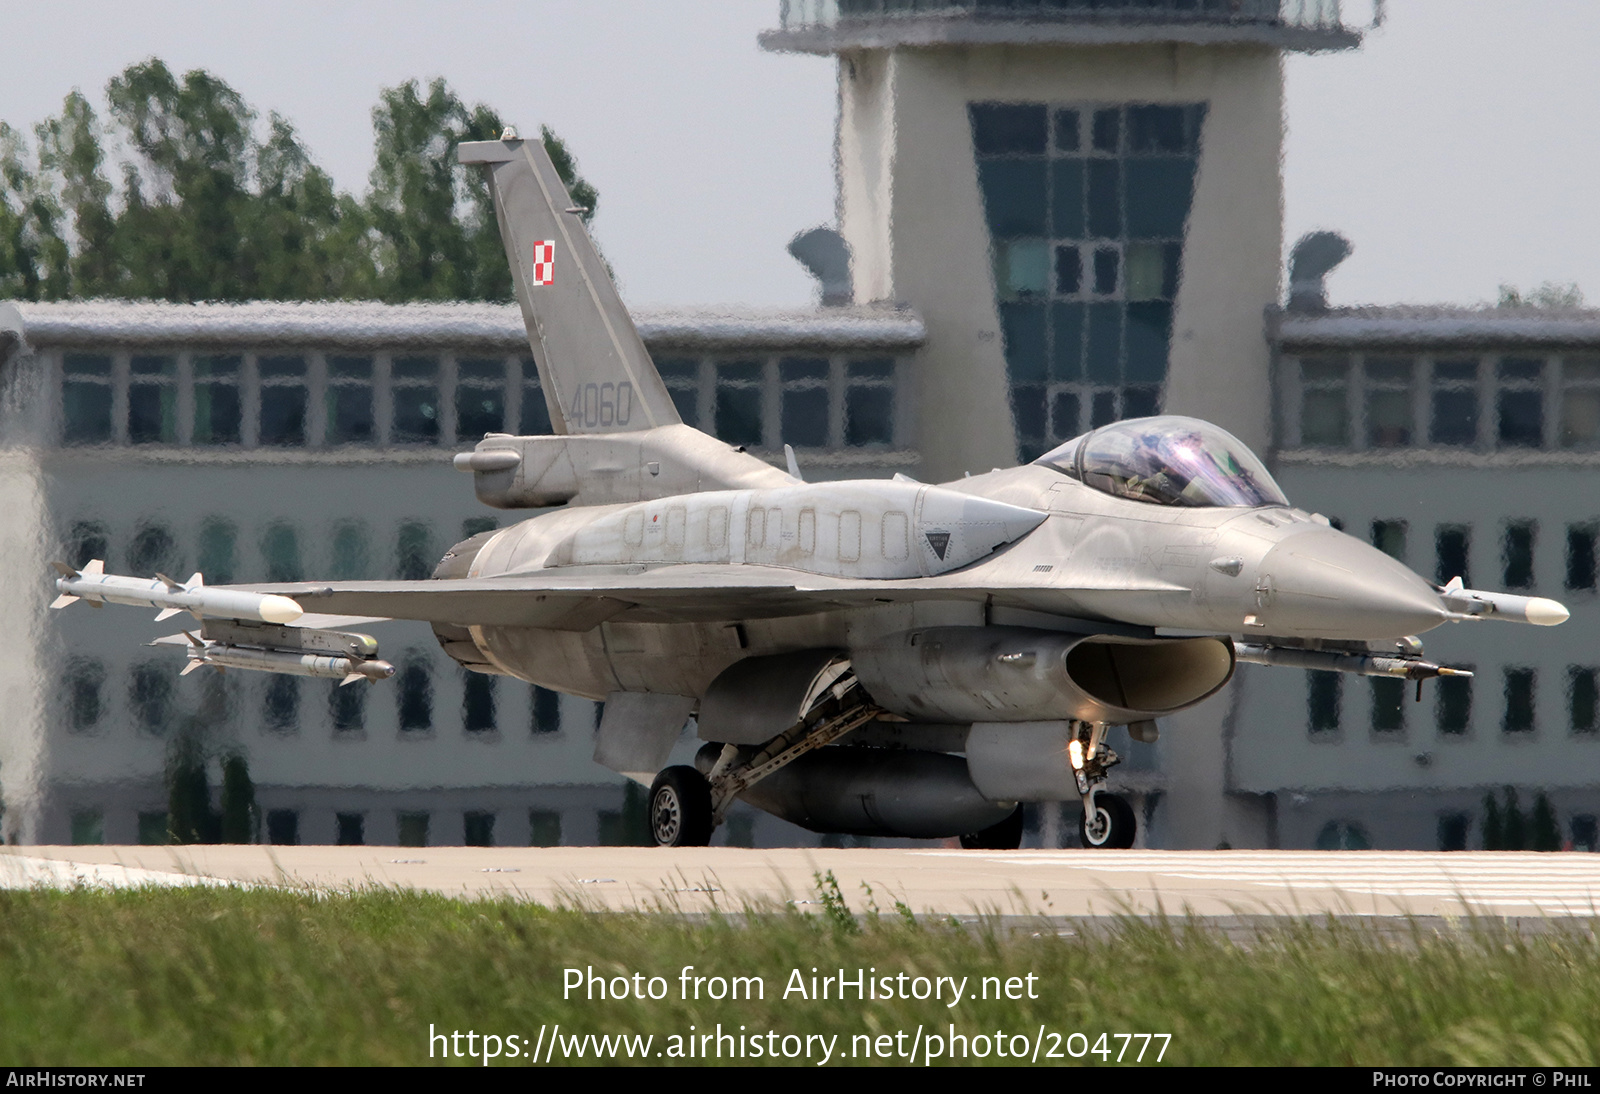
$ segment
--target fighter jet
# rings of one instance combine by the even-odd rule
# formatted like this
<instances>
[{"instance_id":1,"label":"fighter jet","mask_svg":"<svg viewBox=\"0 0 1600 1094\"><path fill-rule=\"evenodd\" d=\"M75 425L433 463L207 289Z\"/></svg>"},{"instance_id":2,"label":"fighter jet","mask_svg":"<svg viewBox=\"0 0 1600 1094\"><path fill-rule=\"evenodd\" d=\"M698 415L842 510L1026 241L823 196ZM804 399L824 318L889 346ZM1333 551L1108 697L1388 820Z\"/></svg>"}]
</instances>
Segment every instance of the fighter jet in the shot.
<instances>
[{"instance_id":1,"label":"fighter jet","mask_svg":"<svg viewBox=\"0 0 1600 1094\"><path fill-rule=\"evenodd\" d=\"M378 681L393 672L368 636L331 629L357 619L423 620L460 665L605 702L593 756L600 764L651 785L648 819L658 845L705 845L735 800L820 832L960 839L966 847L1018 847L1024 802L1079 800L1086 847L1131 847L1136 832L1132 808L1103 788L1118 758L1105 744L1110 727L1152 742L1160 718L1203 702L1226 685L1240 661L1416 679L1469 673L1425 660L1418 635L1446 622L1503 619L1551 626L1568 618L1558 602L1430 584L1391 558L1289 503L1261 461L1224 429L1187 417L1165 416L1109 423L1025 465L939 484L895 480L806 483L790 450L787 471L683 424L575 207L540 142L505 138L460 145L458 157L486 174L555 435L490 435L454 461L486 505L538 513L453 546L429 580L332 582L216 587L60 568L58 607L80 599L142 604L198 618L200 634L172 635L191 664ZM689 723L704 743L693 766L663 766Z\"/></svg>"}]
</instances>

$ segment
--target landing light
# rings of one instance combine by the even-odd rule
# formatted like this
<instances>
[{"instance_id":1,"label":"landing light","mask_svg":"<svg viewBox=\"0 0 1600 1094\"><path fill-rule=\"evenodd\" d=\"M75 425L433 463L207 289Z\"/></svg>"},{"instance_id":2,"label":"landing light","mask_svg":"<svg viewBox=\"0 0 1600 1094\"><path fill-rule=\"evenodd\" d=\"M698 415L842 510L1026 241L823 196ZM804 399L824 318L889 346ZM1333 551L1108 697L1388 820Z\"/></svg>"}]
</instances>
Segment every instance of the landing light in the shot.
<instances>
[{"instance_id":1,"label":"landing light","mask_svg":"<svg viewBox=\"0 0 1600 1094\"><path fill-rule=\"evenodd\" d=\"M1068 745L1069 761L1074 771L1081 771L1084 766L1084 752L1082 742L1074 738Z\"/></svg>"}]
</instances>

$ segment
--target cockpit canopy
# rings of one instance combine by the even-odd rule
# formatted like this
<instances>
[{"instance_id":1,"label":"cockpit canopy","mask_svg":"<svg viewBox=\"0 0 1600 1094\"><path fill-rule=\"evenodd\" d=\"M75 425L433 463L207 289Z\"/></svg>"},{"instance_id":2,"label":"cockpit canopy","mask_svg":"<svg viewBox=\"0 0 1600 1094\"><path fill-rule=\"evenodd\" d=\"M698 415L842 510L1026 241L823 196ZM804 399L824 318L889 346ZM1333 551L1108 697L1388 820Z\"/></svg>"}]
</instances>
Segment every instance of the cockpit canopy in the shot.
<instances>
[{"instance_id":1,"label":"cockpit canopy","mask_svg":"<svg viewBox=\"0 0 1600 1094\"><path fill-rule=\"evenodd\" d=\"M1189 507L1252 507L1289 504L1264 466L1245 445L1224 430L1198 419L1176 416L1161 416L1115 422L1065 443L1034 461L1114 496L1158 504Z\"/></svg>"}]
</instances>

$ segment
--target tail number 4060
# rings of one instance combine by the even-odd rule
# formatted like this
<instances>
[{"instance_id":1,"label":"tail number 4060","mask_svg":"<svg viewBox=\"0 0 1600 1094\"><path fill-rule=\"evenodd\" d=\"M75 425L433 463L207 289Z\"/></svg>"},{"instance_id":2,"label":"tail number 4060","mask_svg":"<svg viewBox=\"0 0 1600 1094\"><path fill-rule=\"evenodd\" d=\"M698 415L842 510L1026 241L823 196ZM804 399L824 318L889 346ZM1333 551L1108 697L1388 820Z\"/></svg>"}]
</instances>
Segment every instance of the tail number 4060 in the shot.
<instances>
[{"instance_id":1,"label":"tail number 4060","mask_svg":"<svg viewBox=\"0 0 1600 1094\"><path fill-rule=\"evenodd\" d=\"M587 383L579 386L574 395L568 417L573 426L580 424L586 427L625 426L630 423L633 398L632 383Z\"/></svg>"}]
</instances>

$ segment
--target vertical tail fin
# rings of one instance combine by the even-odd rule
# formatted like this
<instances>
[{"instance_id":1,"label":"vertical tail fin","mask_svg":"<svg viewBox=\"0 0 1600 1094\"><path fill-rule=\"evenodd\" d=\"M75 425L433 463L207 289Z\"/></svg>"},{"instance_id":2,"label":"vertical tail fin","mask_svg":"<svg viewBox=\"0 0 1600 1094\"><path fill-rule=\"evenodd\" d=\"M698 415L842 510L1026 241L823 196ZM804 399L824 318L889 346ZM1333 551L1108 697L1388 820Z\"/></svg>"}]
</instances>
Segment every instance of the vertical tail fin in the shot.
<instances>
[{"instance_id":1,"label":"vertical tail fin","mask_svg":"<svg viewBox=\"0 0 1600 1094\"><path fill-rule=\"evenodd\" d=\"M562 434L636 431L680 422L680 418L582 221L541 142L510 137L499 141L465 142L457 147L460 163L482 165L493 195L498 222L553 425Z\"/></svg>"}]
</instances>

